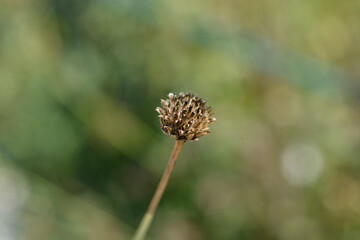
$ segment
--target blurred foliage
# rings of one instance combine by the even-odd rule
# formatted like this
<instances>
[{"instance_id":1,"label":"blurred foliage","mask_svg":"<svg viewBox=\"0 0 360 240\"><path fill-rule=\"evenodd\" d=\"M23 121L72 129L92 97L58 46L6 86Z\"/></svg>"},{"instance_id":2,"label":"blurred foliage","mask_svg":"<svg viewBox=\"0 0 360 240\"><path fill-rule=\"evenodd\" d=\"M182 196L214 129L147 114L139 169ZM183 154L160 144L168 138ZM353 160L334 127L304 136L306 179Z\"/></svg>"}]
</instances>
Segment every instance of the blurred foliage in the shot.
<instances>
[{"instance_id":1,"label":"blurred foliage","mask_svg":"<svg viewBox=\"0 0 360 240\"><path fill-rule=\"evenodd\" d=\"M155 108L168 92L192 91L206 98L215 110L217 121L211 128L213 133L196 143L186 143L152 226L149 239L194 240L212 239L349 240L360 240L360 127L359 123L360 29L360 2L351 0L340 1L328 0L281 1L271 0L248 1L238 0L213 1L137 0L72 1L68 0L1 0L0 5L0 240L25 239L30 240L65 239L129 239L147 207L171 152L173 140L161 134Z\"/></svg>"}]
</instances>

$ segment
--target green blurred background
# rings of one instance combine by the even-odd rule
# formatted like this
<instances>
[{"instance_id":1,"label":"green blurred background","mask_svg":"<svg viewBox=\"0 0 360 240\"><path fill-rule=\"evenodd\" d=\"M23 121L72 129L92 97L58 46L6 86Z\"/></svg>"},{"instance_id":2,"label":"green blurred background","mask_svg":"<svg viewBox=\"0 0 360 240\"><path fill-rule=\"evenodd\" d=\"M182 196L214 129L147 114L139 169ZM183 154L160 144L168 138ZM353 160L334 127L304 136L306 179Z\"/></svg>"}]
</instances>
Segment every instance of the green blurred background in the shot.
<instances>
[{"instance_id":1,"label":"green blurred background","mask_svg":"<svg viewBox=\"0 0 360 240\"><path fill-rule=\"evenodd\" d=\"M308 0L298 1L260 0L256 1L232 0L217 1L137 0L0 0L0 240L128 239L133 233L145 211L168 160L174 141L161 132L155 109L169 92L192 91L205 98L214 109L217 120L211 127L212 133L195 143L186 143L149 233L149 239L170 240L269 240L360 240L360 116L359 112L360 40L360 1Z\"/></svg>"}]
</instances>

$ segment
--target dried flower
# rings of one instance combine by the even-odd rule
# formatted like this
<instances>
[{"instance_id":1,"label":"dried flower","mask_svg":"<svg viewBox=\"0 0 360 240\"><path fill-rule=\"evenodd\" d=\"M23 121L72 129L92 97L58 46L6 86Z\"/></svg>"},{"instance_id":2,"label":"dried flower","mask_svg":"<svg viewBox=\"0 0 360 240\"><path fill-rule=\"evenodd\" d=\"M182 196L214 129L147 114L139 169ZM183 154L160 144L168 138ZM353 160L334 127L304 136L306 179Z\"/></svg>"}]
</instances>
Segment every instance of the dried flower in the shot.
<instances>
[{"instance_id":1,"label":"dried flower","mask_svg":"<svg viewBox=\"0 0 360 240\"><path fill-rule=\"evenodd\" d=\"M211 107L205 107L206 101L193 94L187 93L180 93L178 97L171 93L170 92L168 100L161 100L162 108L155 108L159 115L162 131L166 134L176 139L174 147L170 159L149 206L136 231L133 240L144 240L145 237L153 218L159 203L165 190L174 167L183 146L186 141L197 141L199 137L206 135L210 133L208 126L217 119L212 118Z\"/></svg>"},{"instance_id":2,"label":"dried flower","mask_svg":"<svg viewBox=\"0 0 360 240\"><path fill-rule=\"evenodd\" d=\"M163 108L157 107L156 110L158 112L162 130L165 134L169 135L177 140L188 141L198 141L199 137L206 135L210 133L208 126L217 119L210 117L213 115L211 107L205 107L206 100L202 99L195 95L190 93L180 93L178 97L172 93L168 94L169 99L160 101Z\"/></svg>"}]
</instances>

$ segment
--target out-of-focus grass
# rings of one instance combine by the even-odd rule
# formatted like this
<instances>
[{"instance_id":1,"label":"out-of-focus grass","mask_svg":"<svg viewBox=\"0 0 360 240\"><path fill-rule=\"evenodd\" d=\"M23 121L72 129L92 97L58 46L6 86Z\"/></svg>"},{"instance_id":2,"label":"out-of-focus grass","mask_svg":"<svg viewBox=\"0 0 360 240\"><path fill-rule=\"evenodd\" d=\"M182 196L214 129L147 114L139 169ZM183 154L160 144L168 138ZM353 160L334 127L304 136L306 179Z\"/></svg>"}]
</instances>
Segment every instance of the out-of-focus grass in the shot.
<instances>
[{"instance_id":1,"label":"out-of-focus grass","mask_svg":"<svg viewBox=\"0 0 360 240\"><path fill-rule=\"evenodd\" d=\"M288 2L269 0L253 1L133 1L5 0L0 3L0 224L0 239L127 239L140 221L168 159L173 142L161 133L154 109L168 92L192 91L206 97L215 110L217 121L211 128L213 133L199 142L185 145L150 232L155 239L317 239L355 240L360 238L360 200L359 157L360 131L358 105L360 48L356 46L360 37L358 26L360 5L354 1L304 1Z\"/></svg>"}]
</instances>

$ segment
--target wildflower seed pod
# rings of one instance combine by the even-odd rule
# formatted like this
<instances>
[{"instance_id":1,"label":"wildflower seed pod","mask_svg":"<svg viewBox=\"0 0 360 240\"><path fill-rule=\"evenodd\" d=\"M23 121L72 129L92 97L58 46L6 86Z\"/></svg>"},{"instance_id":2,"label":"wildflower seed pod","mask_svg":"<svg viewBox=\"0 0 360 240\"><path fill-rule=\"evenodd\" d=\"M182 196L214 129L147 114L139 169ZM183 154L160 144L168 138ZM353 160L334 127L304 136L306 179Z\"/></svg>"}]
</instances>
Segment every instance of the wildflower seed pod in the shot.
<instances>
[{"instance_id":1,"label":"wildflower seed pod","mask_svg":"<svg viewBox=\"0 0 360 240\"><path fill-rule=\"evenodd\" d=\"M211 116L213 115L211 107L206 107L206 100L190 93L180 93L178 97L172 93L168 94L169 99L161 101L162 108L157 106L156 111L158 112L162 131L166 134L178 140L189 141L198 141L199 138L210 133L208 125L217 120Z\"/></svg>"}]
</instances>

